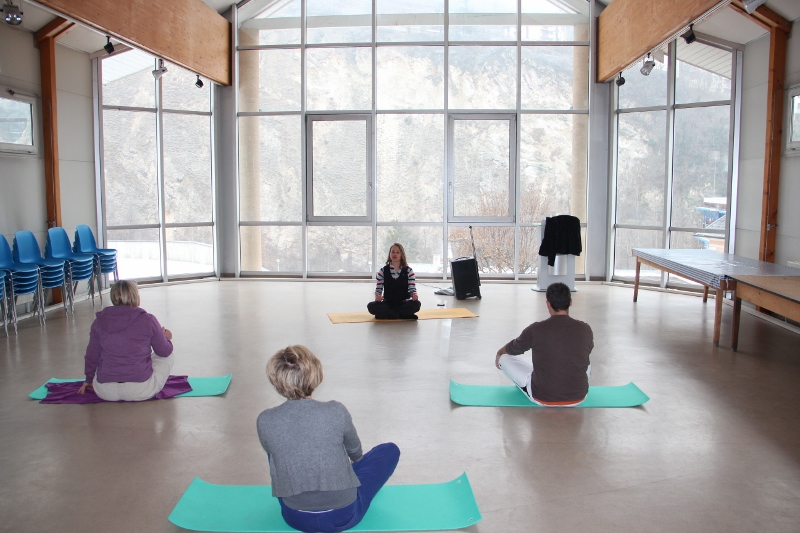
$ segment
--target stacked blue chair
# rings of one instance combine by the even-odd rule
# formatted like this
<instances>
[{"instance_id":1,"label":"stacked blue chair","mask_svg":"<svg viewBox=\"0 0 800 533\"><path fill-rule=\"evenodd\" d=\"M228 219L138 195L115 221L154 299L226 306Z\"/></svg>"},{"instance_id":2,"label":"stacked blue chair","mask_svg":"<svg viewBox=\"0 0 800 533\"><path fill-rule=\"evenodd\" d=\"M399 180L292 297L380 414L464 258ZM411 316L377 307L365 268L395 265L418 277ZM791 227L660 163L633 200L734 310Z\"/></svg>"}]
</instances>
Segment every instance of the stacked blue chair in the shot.
<instances>
[{"instance_id":1,"label":"stacked blue chair","mask_svg":"<svg viewBox=\"0 0 800 533\"><path fill-rule=\"evenodd\" d=\"M102 293L99 285L100 275L105 274L114 273L115 282L119 280L117 265L117 249L98 248L92 231L90 227L86 225L78 225L76 229L73 249L75 252L92 254L95 259L95 274L98 281L98 291L100 295L101 306L102 304Z\"/></svg>"},{"instance_id":2,"label":"stacked blue chair","mask_svg":"<svg viewBox=\"0 0 800 533\"><path fill-rule=\"evenodd\" d=\"M16 262L37 266L39 270L40 286L40 302L42 306L41 316L44 317L43 309L44 305L43 290L62 287L68 291L65 270L65 259L43 258L38 244L32 232L25 230L15 232L13 247L13 258ZM62 298L65 314L69 314L67 303L68 298Z\"/></svg>"},{"instance_id":3,"label":"stacked blue chair","mask_svg":"<svg viewBox=\"0 0 800 533\"><path fill-rule=\"evenodd\" d=\"M40 325L44 323L43 306L39 281L39 266L19 263L14 261L8 242L3 236L0 240L0 269L4 274L5 281L4 288L8 301L8 313L11 317L15 332L17 332L16 298L20 295L33 294L35 307L39 314Z\"/></svg>"},{"instance_id":4,"label":"stacked blue chair","mask_svg":"<svg viewBox=\"0 0 800 533\"><path fill-rule=\"evenodd\" d=\"M65 271L69 288L70 307L74 314L74 292L79 281L88 280L94 307L94 255L86 253L77 253L73 252L67 233L62 227L49 228L45 249L45 258L63 259L65 263Z\"/></svg>"},{"instance_id":5,"label":"stacked blue chair","mask_svg":"<svg viewBox=\"0 0 800 533\"><path fill-rule=\"evenodd\" d=\"M0 307L2 308L3 320L3 324L6 338L8 335L8 331L7 324L8 316L6 304L6 295L5 286L6 282L5 277L5 271L0 270Z\"/></svg>"}]
</instances>

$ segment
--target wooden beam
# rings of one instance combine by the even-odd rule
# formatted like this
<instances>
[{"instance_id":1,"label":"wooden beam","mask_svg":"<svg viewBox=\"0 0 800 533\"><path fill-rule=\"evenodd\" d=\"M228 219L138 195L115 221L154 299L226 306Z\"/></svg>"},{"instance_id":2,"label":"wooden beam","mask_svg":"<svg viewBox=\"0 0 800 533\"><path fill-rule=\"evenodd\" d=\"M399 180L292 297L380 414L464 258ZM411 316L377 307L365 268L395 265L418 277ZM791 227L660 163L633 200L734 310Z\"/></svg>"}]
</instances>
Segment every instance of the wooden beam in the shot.
<instances>
[{"instance_id":1,"label":"wooden beam","mask_svg":"<svg viewBox=\"0 0 800 533\"><path fill-rule=\"evenodd\" d=\"M54 36L46 36L38 41L40 54L41 88L43 152L45 179L45 187L47 218L47 228L62 226L60 188L58 136L55 40ZM53 289L53 303L63 302L60 290Z\"/></svg>"},{"instance_id":2,"label":"wooden beam","mask_svg":"<svg viewBox=\"0 0 800 533\"><path fill-rule=\"evenodd\" d=\"M784 89L788 34L776 26L770 33L770 51L768 80L766 141L759 256L760 261L774 262L778 215L779 187L784 107Z\"/></svg>"},{"instance_id":3,"label":"wooden beam","mask_svg":"<svg viewBox=\"0 0 800 533\"><path fill-rule=\"evenodd\" d=\"M613 0L598 18L598 49L597 82L606 82L660 44L669 39L691 23L731 0Z\"/></svg>"},{"instance_id":4,"label":"wooden beam","mask_svg":"<svg viewBox=\"0 0 800 533\"><path fill-rule=\"evenodd\" d=\"M732 0L731 7L736 11L751 19L765 29L770 31L775 27L787 33L791 31L792 23L765 5L761 5L752 13L747 13L741 0Z\"/></svg>"},{"instance_id":5,"label":"wooden beam","mask_svg":"<svg viewBox=\"0 0 800 533\"><path fill-rule=\"evenodd\" d=\"M69 18L90 26L100 32L204 76L222 85L231 85L231 66L233 56L230 37L232 30L230 22L200 0L171 0L160 4L145 0L38 0L39 3Z\"/></svg>"},{"instance_id":6,"label":"wooden beam","mask_svg":"<svg viewBox=\"0 0 800 533\"><path fill-rule=\"evenodd\" d=\"M34 39L37 44L47 38L51 38L56 39L74 26L74 23L61 17L57 17L43 27L34 34Z\"/></svg>"}]
</instances>

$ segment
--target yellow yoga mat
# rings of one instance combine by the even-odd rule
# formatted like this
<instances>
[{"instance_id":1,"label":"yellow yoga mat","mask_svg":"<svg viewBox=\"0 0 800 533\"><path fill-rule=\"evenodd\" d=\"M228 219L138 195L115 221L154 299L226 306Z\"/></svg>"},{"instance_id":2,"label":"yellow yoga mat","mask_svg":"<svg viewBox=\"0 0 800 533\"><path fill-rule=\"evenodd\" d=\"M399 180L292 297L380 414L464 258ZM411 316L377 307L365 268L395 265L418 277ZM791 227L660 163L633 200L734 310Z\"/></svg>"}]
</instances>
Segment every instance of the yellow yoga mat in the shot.
<instances>
[{"instance_id":1,"label":"yellow yoga mat","mask_svg":"<svg viewBox=\"0 0 800 533\"><path fill-rule=\"evenodd\" d=\"M423 309L416 313L419 320L440 319L465 318L474 318L479 316L465 308L436 308L434 309ZM328 316L333 324L371 322L397 322L411 319L387 320L378 320L374 316L367 312L355 312L353 313L329 313Z\"/></svg>"}]
</instances>

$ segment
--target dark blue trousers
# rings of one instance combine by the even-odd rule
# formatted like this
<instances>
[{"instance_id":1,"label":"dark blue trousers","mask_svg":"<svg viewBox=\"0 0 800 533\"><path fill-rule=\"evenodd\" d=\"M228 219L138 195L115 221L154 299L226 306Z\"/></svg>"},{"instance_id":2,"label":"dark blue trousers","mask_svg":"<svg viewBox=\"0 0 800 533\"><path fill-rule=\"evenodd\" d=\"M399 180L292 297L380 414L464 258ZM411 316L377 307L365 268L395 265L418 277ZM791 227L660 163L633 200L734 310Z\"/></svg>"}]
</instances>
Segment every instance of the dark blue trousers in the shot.
<instances>
[{"instance_id":1,"label":"dark blue trousers","mask_svg":"<svg viewBox=\"0 0 800 533\"><path fill-rule=\"evenodd\" d=\"M400 452L398 447L393 443L384 443L375 447L364 455L361 460L352 464L353 469L361 484L358 488L356 500L349 505L343 508L320 512L312 512L295 510L287 507L279 497L283 519L292 527L304 532L311 532L330 533L339 532L352 528L362 520L368 509L371 502L380 489L388 480L394 471L399 460Z\"/></svg>"}]
</instances>

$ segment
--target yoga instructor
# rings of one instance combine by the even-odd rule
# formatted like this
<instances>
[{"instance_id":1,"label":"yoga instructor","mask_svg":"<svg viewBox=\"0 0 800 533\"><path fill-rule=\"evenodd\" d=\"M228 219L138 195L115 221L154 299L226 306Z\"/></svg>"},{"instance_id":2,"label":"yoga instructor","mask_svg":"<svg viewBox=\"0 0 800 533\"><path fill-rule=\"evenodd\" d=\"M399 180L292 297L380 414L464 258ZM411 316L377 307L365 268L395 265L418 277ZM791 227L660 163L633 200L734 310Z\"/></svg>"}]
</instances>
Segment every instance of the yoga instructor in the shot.
<instances>
[{"instance_id":1,"label":"yoga instructor","mask_svg":"<svg viewBox=\"0 0 800 533\"><path fill-rule=\"evenodd\" d=\"M367 304L368 311L378 319L418 319L416 313L421 309L421 304L418 299L414 271L408 264L403 246L395 242L391 247L385 265L377 272L376 281L375 300Z\"/></svg>"},{"instance_id":2,"label":"yoga instructor","mask_svg":"<svg viewBox=\"0 0 800 533\"><path fill-rule=\"evenodd\" d=\"M110 292L113 307L108 307L97 313L90 331L90 337L85 356L85 370L86 380L77 393L83 394L91 387L101 399L108 401L141 401L150 399L160 392L166 383L174 362L172 339L172 332L161 326L156 318L139 307L140 299L136 281L120 280L113 285Z\"/></svg>"},{"instance_id":3,"label":"yoga instructor","mask_svg":"<svg viewBox=\"0 0 800 533\"><path fill-rule=\"evenodd\" d=\"M338 401L319 402L310 397L323 378L321 361L307 348L298 344L278 351L267 363L268 378L279 394L288 399L284 403L261 412L257 419L257 430L260 441L268 456L273 495L279 499L283 518L293 528L306 532L339 532L354 527L362 520L376 494L393 473L399 460L400 451L394 443L382 443L366 453L362 453L361 443L348 410Z\"/></svg>"}]
</instances>

